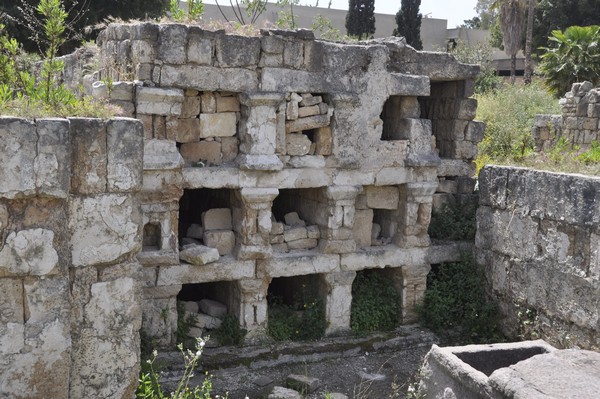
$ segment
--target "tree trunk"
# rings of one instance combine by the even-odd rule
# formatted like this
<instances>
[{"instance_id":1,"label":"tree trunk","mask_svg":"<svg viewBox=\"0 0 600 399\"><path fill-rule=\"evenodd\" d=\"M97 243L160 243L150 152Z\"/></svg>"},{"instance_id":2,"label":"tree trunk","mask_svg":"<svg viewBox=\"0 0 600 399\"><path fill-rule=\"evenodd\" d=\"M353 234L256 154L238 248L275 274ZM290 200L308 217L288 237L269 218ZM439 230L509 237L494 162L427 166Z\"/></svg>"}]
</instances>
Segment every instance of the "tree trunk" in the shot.
<instances>
[{"instance_id":1,"label":"tree trunk","mask_svg":"<svg viewBox=\"0 0 600 399\"><path fill-rule=\"evenodd\" d=\"M516 53L515 55L511 55L511 70L510 81L512 85L514 85L516 80Z\"/></svg>"},{"instance_id":2,"label":"tree trunk","mask_svg":"<svg viewBox=\"0 0 600 399\"><path fill-rule=\"evenodd\" d=\"M524 84L530 84L532 80L533 67L531 58L532 52L533 23L534 23L535 0L529 0L528 15L526 37L525 58Z\"/></svg>"}]
</instances>

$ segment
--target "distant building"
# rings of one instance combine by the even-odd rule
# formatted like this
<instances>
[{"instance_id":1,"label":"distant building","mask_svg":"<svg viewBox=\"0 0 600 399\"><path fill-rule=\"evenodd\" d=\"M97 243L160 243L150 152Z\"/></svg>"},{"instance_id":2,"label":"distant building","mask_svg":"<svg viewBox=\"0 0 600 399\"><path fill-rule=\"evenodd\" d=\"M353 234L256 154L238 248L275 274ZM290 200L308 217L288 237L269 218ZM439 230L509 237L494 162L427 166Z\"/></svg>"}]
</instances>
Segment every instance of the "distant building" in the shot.
<instances>
[{"instance_id":1,"label":"distant building","mask_svg":"<svg viewBox=\"0 0 600 399\"><path fill-rule=\"evenodd\" d=\"M468 45L489 41L490 31L484 30L461 28L448 29L447 20L434 18L422 18L421 37L424 51L447 51L460 41ZM332 27L339 30L342 35L346 33L345 22L347 11L327 8L304 6L294 6L293 10L296 24L300 27L311 29L315 18L319 14L331 20ZM224 20L223 13L231 21L237 21L231 6L227 5L222 0L221 11L216 4L204 4L204 20ZM395 15L375 13L376 27L375 38L379 38L391 36L393 31L396 26ZM284 9L272 3L268 3L266 9L257 20L259 25L268 24L274 25L278 19L280 11L289 11L289 9ZM494 49L493 54L494 63L500 75L508 75L510 71L510 60L503 50ZM524 68L524 57L520 51L517 60L517 73L522 75ZM319 37L321 32L315 31L315 35Z\"/></svg>"}]
</instances>

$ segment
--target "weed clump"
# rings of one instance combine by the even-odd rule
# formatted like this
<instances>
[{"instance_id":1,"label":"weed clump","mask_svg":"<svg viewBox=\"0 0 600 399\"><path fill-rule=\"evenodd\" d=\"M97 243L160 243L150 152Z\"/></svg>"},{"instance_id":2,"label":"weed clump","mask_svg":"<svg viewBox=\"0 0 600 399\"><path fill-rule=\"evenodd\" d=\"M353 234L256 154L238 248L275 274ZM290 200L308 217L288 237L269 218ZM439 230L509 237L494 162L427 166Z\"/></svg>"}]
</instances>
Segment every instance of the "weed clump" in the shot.
<instances>
[{"instance_id":1,"label":"weed clump","mask_svg":"<svg viewBox=\"0 0 600 399\"><path fill-rule=\"evenodd\" d=\"M431 238L441 240L462 241L474 241L476 232L476 213L478 205L476 199L472 199L464 204L451 203L444 205L441 210L432 212L431 220L428 232Z\"/></svg>"},{"instance_id":2,"label":"weed clump","mask_svg":"<svg viewBox=\"0 0 600 399\"><path fill-rule=\"evenodd\" d=\"M317 340L323 337L327 325L325 317L325 311L323 302L319 299L314 291L303 285L301 292L296 297L291 305L285 303L281 297L273 296L269 298L268 332L271 337L277 341L300 340L306 341Z\"/></svg>"},{"instance_id":3,"label":"weed clump","mask_svg":"<svg viewBox=\"0 0 600 399\"><path fill-rule=\"evenodd\" d=\"M359 334L365 334L369 332L377 331L390 330L396 327L400 321L400 298L391 280L386 278L380 273L366 270L357 273L352 288L351 321L351 327L353 331Z\"/></svg>"}]
</instances>

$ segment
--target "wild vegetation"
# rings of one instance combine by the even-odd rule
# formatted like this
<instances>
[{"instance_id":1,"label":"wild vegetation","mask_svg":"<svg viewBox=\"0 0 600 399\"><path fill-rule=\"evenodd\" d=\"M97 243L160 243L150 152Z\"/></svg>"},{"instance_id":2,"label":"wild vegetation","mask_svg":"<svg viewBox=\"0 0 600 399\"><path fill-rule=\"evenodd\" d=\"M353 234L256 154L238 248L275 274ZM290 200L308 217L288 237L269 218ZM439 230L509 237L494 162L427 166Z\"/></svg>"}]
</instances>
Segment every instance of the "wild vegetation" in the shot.
<instances>
[{"instance_id":1,"label":"wild vegetation","mask_svg":"<svg viewBox=\"0 0 600 399\"><path fill-rule=\"evenodd\" d=\"M268 332L271 337L277 341L300 340L317 340L323 337L325 332L326 326L325 311L323 301L319 299L315 290L310 287L303 285L301 290L296 294L291 304L285 303L282 297L270 295L268 299Z\"/></svg>"},{"instance_id":2,"label":"wild vegetation","mask_svg":"<svg viewBox=\"0 0 600 399\"><path fill-rule=\"evenodd\" d=\"M405 37L407 43L416 49L419 50L423 48L420 34L422 15L419 11L421 0L402 0L400 9L396 15L395 20L397 25L392 34L395 36L401 36Z\"/></svg>"},{"instance_id":3,"label":"wild vegetation","mask_svg":"<svg viewBox=\"0 0 600 399\"><path fill-rule=\"evenodd\" d=\"M379 331L390 330L396 327L400 321L400 297L395 288L391 279L385 277L377 271L366 270L358 272L352 286L351 323L352 330L360 335L375 331Z\"/></svg>"}]
</instances>

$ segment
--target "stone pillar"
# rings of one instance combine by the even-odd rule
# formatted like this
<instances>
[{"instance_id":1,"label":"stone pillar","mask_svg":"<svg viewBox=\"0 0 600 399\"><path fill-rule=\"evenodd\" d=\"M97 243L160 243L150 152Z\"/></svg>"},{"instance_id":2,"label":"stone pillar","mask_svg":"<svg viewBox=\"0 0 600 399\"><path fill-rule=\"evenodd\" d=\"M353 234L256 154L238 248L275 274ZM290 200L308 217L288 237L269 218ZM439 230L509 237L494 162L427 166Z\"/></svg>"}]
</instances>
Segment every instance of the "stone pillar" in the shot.
<instances>
[{"instance_id":1,"label":"stone pillar","mask_svg":"<svg viewBox=\"0 0 600 399\"><path fill-rule=\"evenodd\" d=\"M243 106L239 128L240 144L239 148L240 154L237 161L241 169L275 171L283 169L283 164L276 154L277 144L277 110L284 99L284 95L279 93L245 93L240 96L240 101Z\"/></svg>"},{"instance_id":2,"label":"stone pillar","mask_svg":"<svg viewBox=\"0 0 600 399\"><path fill-rule=\"evenodd\" d=\"M331 125L333 142L332 147L332 154L331 158L335 160L338 166L349 168L358 168L358 156L356 148L356 143L362 141L359 135L364 134L364 130L355 125L362 123L357 118L357 108L359 105L359 100L357 96L347 93L338 93L330 96L330 103L335 109ZM338 132L344 132L340 134L335 134Z\"/></svg>"},{"instance_id":3,"label":"stone pillar","mask_svg":"<svg viewBox=\"0 0 600 399\"><path fill-rule=\"evenodd\" d=\"M258 279L238 280L237 283L240 294L240 299L239 318L241 326L248 331L247 340L251 341L262 336L266 333L267 323L267 293L271 278L265 278L263 279Z\"/></svg>"},{"instance_id":4,"label":"stone pillar","mask_svg":"<svg viewBox=\"0 0 600 399\"><path fill-rule=\"evenodd\" d=\"M145 338L150 339L153 344L159 347L167 347L176 343L177 317L178 319L177 304L176 298L183 285L177 285L156 287L147 287L143 288L142 321L142 330L145 334Z\"/></svg>"},{"instance_id":5,"label":"stone pillar","mask_svg":"<svg viewBox=\"0 0 600 399\"><path fill-rule=\"evenodd\" d=\"M323 279L325 291L325 312L328 325L326 331L326 335L336 335L342 333L350 332L351 301L352 303L352 284L357 272L351 271L349 272L343 272L323 274Z\"/></svg>"},{"instance_id":6,"label":"stone pillar","mask_svg":"<svg viewBox=\"0 0 600 399\"><path fill-rule=\"evenodd\" d=\"M403 266L401 270L397 269L400 276L396 273L397 278L401 276L401 320L402 324L410 324L418 321L418 315L416 308L422 301L425 293L427 276L431 269L430 265L426 264L425 265ZM398 281L395 276L394 281Z\"/></svg>"},{"instance_id":7,"label":"stone pillar","mask_svg":"<svg viewBox=\"0 0 600 399\"><path fill-rule=\"evenodd\" d=\"M431 216L432 203L433 195L439 182L435 182L417 182L409 183L400 186L400 213L399 228L394 239L394 243L402 248L419 247L426 247L430 245L430 240L427 232Z\"/></svg>"},{"instance_id":8,"label":"stone pillar","mask_svg":"<svg viewBox=\"0 0 600 399\"><path fill-rule=\"evenodd\" d=\"M279 190L274 188L244 188L237 193L241 201L240 215L235 215L235 226L237 238L236 242L237 246L236 250L237 258L242 260L255 259L264 259L272 257L272 251L270 241L270 235L272 224L272 207L273 201L279 193Z\"/></svg>"},{"instance_id":9,"label":"stone pillar","mask_svg":"<svg viewBox=\"0 0 600 399\"><path fill-rule=\"evenodd\" d=\"M321 238L319 244L320 250L324 253L347 253L354 252L356 248L356 244L353 235L353 229L355 210L355 199L362 188L355 186L334 186L325 188L324 193L327 202L326 207L326 213L327 225L320 225L321 231Z\"/></svg>"}]
</instances>

